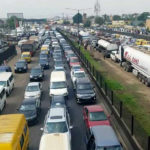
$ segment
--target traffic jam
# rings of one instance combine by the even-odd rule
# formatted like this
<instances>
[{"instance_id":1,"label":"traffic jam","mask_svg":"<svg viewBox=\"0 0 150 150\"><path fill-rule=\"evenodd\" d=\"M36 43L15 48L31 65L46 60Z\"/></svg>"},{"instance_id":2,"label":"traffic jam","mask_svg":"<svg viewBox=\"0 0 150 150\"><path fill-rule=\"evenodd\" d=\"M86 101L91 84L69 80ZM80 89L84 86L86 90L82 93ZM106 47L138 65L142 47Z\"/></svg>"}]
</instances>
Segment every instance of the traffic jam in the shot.
<instances>
[{"instance_id":1,"label":"traffic jam","mask_svg":"<svg viewBox=\"0 0 150 150\"><path fill-rule=\"evenodd\" d=\"M23 39L18 42L17 53L18 60L15 63L13 68L8 65L4 65L0 66L0 110L2 114L0 117L0 150L32 150L47 150L51 149L56 150L124 150L119 137L111 124L111 115L107 113L104 106L100 104L99 96L97 96L96 88L89 75L71 46L56 29L41 29L38 34L38 36L33 35L28 38L30 39ZM8 114L4 111L7 107L8 100L12 95L14 91L20 89L15 89L16 81L17 80L16 76L23 76L29 72L28 82L25 86L24 91L23 100L19 100L20 104L16 109L15 107L17 113L12 114ZM34 62L34 66L31 66L33 62L33 58L35 58ZM11 103L13 108L13 100ZM38 129L34 130L38 125ZM43 92L43 86L45 90ZM36 134L37 131L40 134ZM45 111L43 105L44 103Z\"/></svg>"}]
</instances>

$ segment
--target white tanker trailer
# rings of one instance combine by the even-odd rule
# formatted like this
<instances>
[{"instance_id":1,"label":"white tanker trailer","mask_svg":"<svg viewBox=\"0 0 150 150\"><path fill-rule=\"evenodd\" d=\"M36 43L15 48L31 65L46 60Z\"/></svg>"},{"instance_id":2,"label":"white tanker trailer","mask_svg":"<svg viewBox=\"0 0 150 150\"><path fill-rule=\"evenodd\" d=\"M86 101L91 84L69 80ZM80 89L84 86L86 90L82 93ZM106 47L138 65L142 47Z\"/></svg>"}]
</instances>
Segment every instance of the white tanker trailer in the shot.
<instances>
[{"instance_id":1,"label":"white tanker trailer","mask_svg":"<svg viewBox=\"0 0 150 150\"><path fill-rule=\"evenodd\" d=\"M150 52L133 47L125 46L120 46L118 53L119 58L118 58L120 61L125 71L130 72L131 72L138 77L139 80L148 86L150 86Z\"/></svg>"}]
</instances>

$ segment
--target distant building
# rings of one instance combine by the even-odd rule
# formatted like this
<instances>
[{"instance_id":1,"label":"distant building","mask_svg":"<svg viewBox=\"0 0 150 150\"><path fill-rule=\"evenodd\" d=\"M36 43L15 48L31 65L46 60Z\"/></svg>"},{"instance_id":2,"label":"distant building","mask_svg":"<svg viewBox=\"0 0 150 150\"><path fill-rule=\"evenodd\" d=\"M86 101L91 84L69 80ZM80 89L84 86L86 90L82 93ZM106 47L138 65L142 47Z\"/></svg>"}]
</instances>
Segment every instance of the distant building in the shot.
<instances>
[{"instance_id":1,"label":"distant building","mask_svg":"<svg viewBox=\"0 0 150 150\"><path fill-rule=\"evenodd\" d=\"M7 18L12 18L10 17L14 16L18 18L21 19L25 18L23 17L23 13L7 13Z\"/></svg>"},{"instance_id":2,"label":"distant building","mask_svg":"<svg viewBox=\"0 0 150 150\"><path fill-rule=\"evenodd\" d=\"M85 12L83 15L83 23L85 23L87 18L87 14Z\"/></svg>"},{"instance_id":3,"label":"distant building","mask_svg":"<svg viewBox=\"0 0 150 150\"><path fill-rule=\"evenodd\" d=\"M146 29L150 30L150 19L149 17L146 21L146 25L145 23Z\"/></svg>"},{"instance_id":4,"label":"distant building","mask_svg":"<svg viewBox=\"0 0 150 150\"><path fill-rule=\"evenodd\" d=\"M120 21L112 21L112 25L115 26L123 26L127 23L123 20L118 20Z\"/></svg>"}]
</instances>

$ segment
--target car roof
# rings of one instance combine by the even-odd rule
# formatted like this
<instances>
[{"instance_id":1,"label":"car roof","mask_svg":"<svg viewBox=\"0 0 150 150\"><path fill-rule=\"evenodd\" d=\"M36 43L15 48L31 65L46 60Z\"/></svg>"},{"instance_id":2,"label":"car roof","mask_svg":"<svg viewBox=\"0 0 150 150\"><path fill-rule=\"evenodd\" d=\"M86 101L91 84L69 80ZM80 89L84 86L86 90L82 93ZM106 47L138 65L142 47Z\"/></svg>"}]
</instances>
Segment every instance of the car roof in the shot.
<instances>
[{"instance_id":1,"label":"car roof","mask_svg":"<svg viewBox=\"0 0 150 150\"><path fill-rule=\"evenodd\" d=\"M99 126L95 126L91 128L91 131L94 136L95 140L96 146L101 146L99 147L106 146L119 146L120 144L114 131L112 127L107 125L108 126L104 125L105 126L101 125Z\"/></svg>"},{"instance_id":2,"label":"car roof","mask_svg":"<svg viewBox=\"0 0 150 150\"><path fill-rule=\"evenodd\" d=\"M10 77L11 75L12 77L12 72L1 72L0 75L0 81L7 81Z\"/></svg>"},{"instance_id":3,"label":"car roof","mask_svg":"<svg viewBox=\"0 0 150 150\"><path fill-rule=\"evenodd\" d=\"M47 122L59 122L66 121L65 108L66 107L55 107L53 108L54 107L50 108L49 112L49 116Z\"/></svg>"},{"instance_id":4,"label":"car roof","mask_svg":"<svg viewBox=\"0 0 150 150\"><path fill-rule=\"evenodd\" d=\"M39 82L32 82L28 83L28 86L38 86L39 84Z\"/></svg>"},{"instance_id":5,"label":"car roof","mask_svg":"<svg viewBox=\"0 0 150 150\"><path fill-rule=\"evenodd\" d=\"M103 111L105 110L101 107L103 106L97 105L87 105L89 106L84 106L84 108L87 108L89 112L95 112L99 111Z\"/></svg>"}]
</instances>

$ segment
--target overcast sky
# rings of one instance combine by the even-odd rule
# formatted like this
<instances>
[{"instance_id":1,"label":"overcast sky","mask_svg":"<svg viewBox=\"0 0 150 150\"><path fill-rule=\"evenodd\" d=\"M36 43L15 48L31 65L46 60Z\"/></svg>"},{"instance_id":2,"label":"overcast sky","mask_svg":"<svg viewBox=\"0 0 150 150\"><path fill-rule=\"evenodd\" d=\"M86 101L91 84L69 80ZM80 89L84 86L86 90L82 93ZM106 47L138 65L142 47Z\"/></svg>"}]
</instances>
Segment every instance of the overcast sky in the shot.
<instances>
[{"instance_id":1,"label":"overcast sky","mask_svg":"<svg viewBox=\"0 0 150 150\"><path fill-rule=\"evenodd\" d=\"M6 18L7 14L7 13L16 12L23 12L25 18L36 18L47 17L45 18L56 16L63 16L63 12L65 16L67 16L65 15L71 16L75 14L76 12L72 10L67 10L64 8L75 8L79 9L90 8L94 8L94 3L95 5L96 0L0 0L0 17L2 18ZM139 12L150 11L150 0L99 0L101 5L101 14L115 14L130 13ZM89 15L93 15L94 13L94 9L90 9L85 11Z\"/></svg>"}]
</instances>

